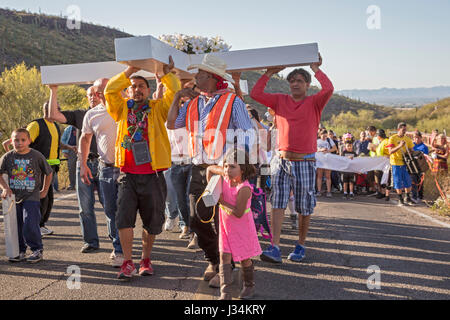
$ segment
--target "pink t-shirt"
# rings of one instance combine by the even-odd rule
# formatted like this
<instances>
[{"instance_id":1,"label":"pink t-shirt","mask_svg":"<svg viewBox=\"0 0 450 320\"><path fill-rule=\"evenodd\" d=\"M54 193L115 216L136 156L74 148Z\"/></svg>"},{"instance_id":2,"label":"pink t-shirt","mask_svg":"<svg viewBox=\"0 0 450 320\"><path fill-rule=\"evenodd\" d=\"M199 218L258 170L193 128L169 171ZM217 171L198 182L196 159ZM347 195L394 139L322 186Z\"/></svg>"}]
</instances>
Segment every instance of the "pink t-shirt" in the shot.
<instances>
[{"instance_id":1,"label":"pink t-shirt","mask_svg":"<svg viewBox=\"0 0 450 320\"><path fill-rule=\"evenodd\" d=\"M332 95L334 90L332 83L320 69L315 75L316 79L320 82L322 88L317 94L307 97L300 101L294 101L291 95L285 94L277 94L265 93L264 90L270 78L264 75L257 81L251 93L251 98L260 103L274 110L278 132L278 140L279 150L284 151L290 151L298 153L314 153L317 149L317 132L321 117L322 111Z\"/></svg>"}]
</instances>

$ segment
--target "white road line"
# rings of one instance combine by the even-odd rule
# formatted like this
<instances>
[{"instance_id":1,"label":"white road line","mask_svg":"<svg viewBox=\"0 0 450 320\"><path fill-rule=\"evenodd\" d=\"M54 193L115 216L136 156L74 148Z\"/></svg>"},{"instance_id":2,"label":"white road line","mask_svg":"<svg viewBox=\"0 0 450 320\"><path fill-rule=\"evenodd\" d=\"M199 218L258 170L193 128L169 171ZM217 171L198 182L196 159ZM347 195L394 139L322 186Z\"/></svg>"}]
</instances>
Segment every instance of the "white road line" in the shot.
<instances>
[{"instance_id":1,"label":"white road line","mask_svg":"<svg viewBox=\"0 0 450 320\"><path fill-rule=\"evenodd\" d=\"M447 228L450 228L450 224L446 223L429 216L418 211L413 209L406 206L402 206L402 208L410 212L420 216L433 222ZM394 200L390 200L391 203L395 204L398 203Z\"/></svg>"}]
</instances>

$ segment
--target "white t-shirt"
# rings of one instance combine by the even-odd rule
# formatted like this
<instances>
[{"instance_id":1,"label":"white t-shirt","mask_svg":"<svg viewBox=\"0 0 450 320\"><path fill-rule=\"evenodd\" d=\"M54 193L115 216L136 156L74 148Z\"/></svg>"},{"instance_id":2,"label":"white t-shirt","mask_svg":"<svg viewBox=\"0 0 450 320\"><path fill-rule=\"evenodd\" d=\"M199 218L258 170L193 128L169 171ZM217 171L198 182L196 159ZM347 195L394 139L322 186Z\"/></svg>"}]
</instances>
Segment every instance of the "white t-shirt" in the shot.
<instances>
[{"instance_id":1,"label":"white t-shirt","mask_svg":"<svg viewBox=\"0 0 450 320\"><path fill-rule=\"evenodd\" d=\"M82 130L83 133L94 134L96 138L98 153L101 160L107 163L115 163L115 146L117 131L117 127L116 123L107 111L105 106L100 104L89 110L84 116Z\"/></svg>"},{"instance_id":2,"label":"white t-shirt","mask_svg":"<svg viewBox=\"0 0 450 320\"><path fill-rule=\"evenodd\" d=\"M167 131L171 147L171 154L172 162L177 163L190 163L191 159L189 155L189 137L188 132L184 126L183 128L179 128L174 130L167 129Z\"/></svg>"},{"instance_id":3,"label":"white t-shirt","mask_svg":"<svg viewBox=\"0 0 450 320\"><path fill-rule=\"evenodd\" d=\"M324 140L320 139L317 140L317 149L325 149L330 150L335 144L332 139L328 139L330 138Z\"/></svg>"}]
</instances>

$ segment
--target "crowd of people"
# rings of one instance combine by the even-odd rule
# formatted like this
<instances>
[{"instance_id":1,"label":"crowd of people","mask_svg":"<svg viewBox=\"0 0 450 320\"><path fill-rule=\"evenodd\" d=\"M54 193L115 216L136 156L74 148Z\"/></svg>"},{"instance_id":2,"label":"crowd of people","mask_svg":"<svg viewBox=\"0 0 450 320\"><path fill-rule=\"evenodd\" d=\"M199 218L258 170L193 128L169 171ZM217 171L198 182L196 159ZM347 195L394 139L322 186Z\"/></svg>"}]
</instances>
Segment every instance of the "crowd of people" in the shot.
<instances>
[{"instance_id":1,"label":"crowd of people","mask_svg":"<svg viewBox=\"0 0 450 320\"><path fill-rule=\"evenodd\" d=\"M366 174L340 173L316 167L316 152L333 153L342 157L380 156L389 157L392 168L392 182L402 204L420 198L420 189L411 195L411 179L405 167L401 153L406 148L429 152L421 141L421 132L415 132L414 143L406 135L406 124L400 122L397 133L388 138L383 130L370 127L356 141L349 132L338 140L333 132L319 127L322 112L334 91L332 83L321 69L322 58L309 66L322 87L318 93L307 96L312 74L302 68L296 69L287 76L290 94L264 92L269 79L284 68L269 68L256 83L250 94L251 98L269 108L266 116L270 124L266 126L252 107L244 103L239 85L240 74L227 75L225 62L213 55L206 54L201 63L188 67L197 70L195 81L179 79L172 71L174 64L170 56L162 75L156 75L157 89L152 96L148 80L135 74L139 69L131 66L111 79L98 79L87 91L89 110L61 111L58 104L58 86L50 85L50 101L44 105L44 117L13 131L10 141L3 143L8 152L0 160L0 182L3 198L15 194L17 207L20 254L8 261L36 263L43 259L42 235L52 234L46 226L53 200L51 179L59 171L59 149L67 149L67 158L76 163L70 176L70 187L75 188L78 200L83 253L96 252L100 246L94 209L96 190L107 220L108 232L113 249L110 256L112 266L120 268L117 279L129 279L134 275L148 276L154 273L151 257L155 238L164 230L175 230L177 219L181 239L188 239L188 248L201 248L208 264L203 276L210 286L220 288L220 299L232 299L232 271L240 262L243 282L240 298L247 299L253 296L255 287L253 258L259 256L263 261L282 263L280 240L286 207L295 215L298 239L286 259L299 263L305 258L307 236L310 220L316 206L316 197L321 197L324 181L327 197L332 196L332 187L343 191L345 199L351 199L365 188L379 197L389 199L390 184L380 185L380 172L370 172ZM260 246L251 209L252 197L255 186L265 191L271 204L271 244L263 250ZM201 199L213 175L223 176L222 193L217 206L207 207ZM142 220L142 251L138 270L133 262L132 251L137 212ZM448 157L448 148L445 137L436 139L432 147L437 167L444 168ZM69 125L62 138L57 123ZM32 254L26 258L27 247L31 248ZM234 84L234 90L229 89L227 81ZM1 177L4 172L9 177L6 181ZM416 186L419 177L411 177Z\"/></svg>"},{"instance_id":2,"label":"crowd of people","mask_svg":"<svg viewBox=\"0 0 450 320\"><path fill-rule=\"evenodd\" d=\"M393 188L399 196L399 205L413 205L419 203L423 198L423 182L425 171L421 168L412 172L408 169L404 159L413 152L420 152L429 157L430 168L433 173L442 172L448 172L447 162L449 154L449 147L445 133L438 134L436 129L428 145L424 143L422 134L419 130L415 130L410 138L407 134L407 124L401 121L397 128L397 133L388 137L385 130L370 126L360 133L357 141L350 131L337 138L334 132L321 127L318 131L317 152L331 153L353 159L357 157L388 157L391 168L387 183L381 183L383 172L379 170L375 170L364 173L341 173L327 169L317 169L317 196L322 196L321 191L325 180L327 197L332 197L332 191L343 192L343 199L354 199L356 194L374 196L378 199L390 200L390 192ZM400 195L404 194L404 198Z\"/></svg>"}]
</instances>

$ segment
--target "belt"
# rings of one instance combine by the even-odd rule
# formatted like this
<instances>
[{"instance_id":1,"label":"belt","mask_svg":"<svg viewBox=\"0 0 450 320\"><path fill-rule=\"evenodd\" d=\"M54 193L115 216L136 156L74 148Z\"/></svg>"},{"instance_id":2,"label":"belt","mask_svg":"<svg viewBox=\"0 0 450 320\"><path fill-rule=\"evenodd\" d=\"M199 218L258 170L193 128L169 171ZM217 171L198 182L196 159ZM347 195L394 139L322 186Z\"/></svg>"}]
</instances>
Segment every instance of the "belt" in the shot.
<instances>
[{"instance_id":1,"label":"belt","mask_svg":"<svg viewBox=\"0 0 450 320\"><path fill-rule=\"evenodd\" d=\"M314 158L303 158L306 156L310 154L304 153L298 153L290 151L279 151L280 157L285 160L292 161L316 161L316 159Z\"/></svg>"},{"instance_id":2,"label":"belt","mask_svg":"<svg viewBox=\"0 0 450 320\"><path fill-rule=\"evenodd\" d=\"M190 159L189 161L172 161L172 164L175 165L190 165L191 163Z\"/></svg>"},{"instance_id":3,"label":"belt","mask_svg":"<svg viewBox=\"0 0 450 320\"><path fill-rule=\"evenodd\" d=\"M206 168L212 165L213 164L197 164L196 166L200 167L205 169Z\"/></svg>"}]
</instances>

